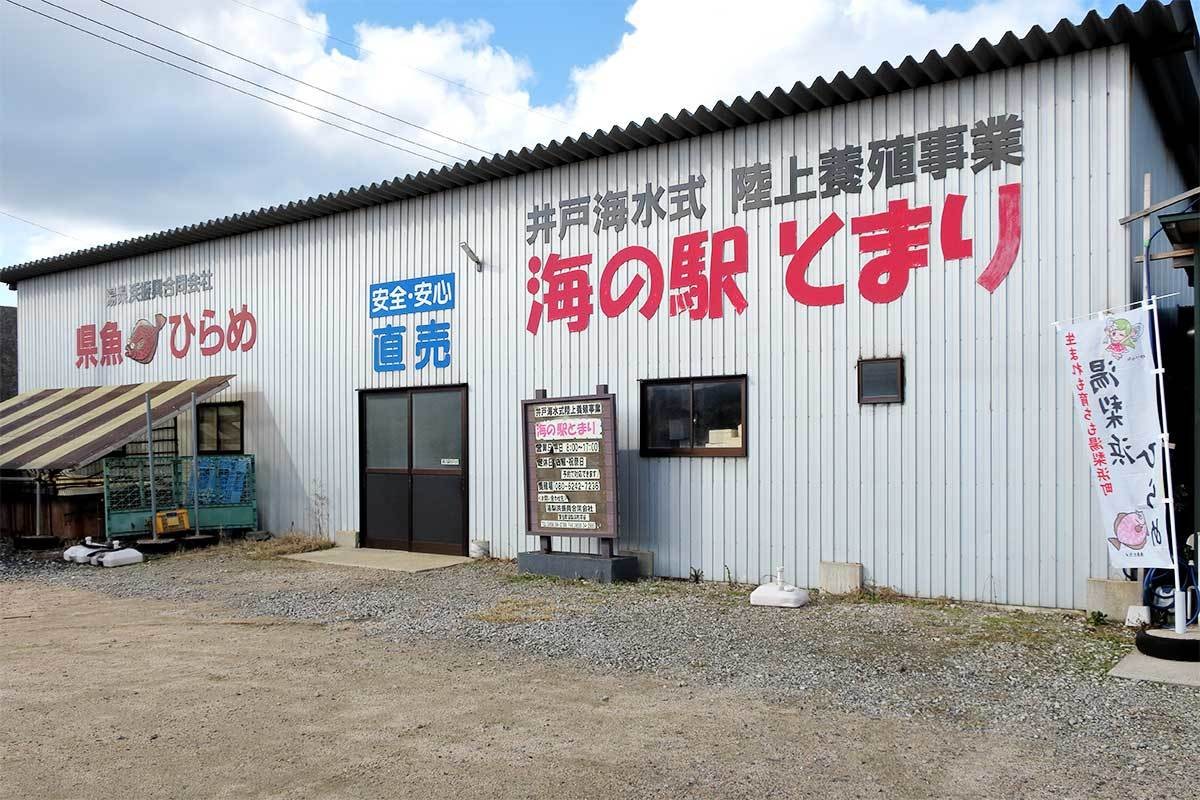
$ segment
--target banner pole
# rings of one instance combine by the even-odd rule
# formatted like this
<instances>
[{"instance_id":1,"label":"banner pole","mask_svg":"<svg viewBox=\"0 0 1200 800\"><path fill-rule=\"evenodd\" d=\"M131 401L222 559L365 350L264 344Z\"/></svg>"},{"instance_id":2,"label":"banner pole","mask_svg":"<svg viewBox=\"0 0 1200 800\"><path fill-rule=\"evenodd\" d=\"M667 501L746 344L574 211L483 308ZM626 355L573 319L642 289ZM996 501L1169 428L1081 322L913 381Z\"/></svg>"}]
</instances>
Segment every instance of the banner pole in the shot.
<instances>
[{"instance_id":1,"label":"banner pole","mask_svg":"<svg viewBox=\"0 0 1200 800\"><path fill-rule=\"evenodd\" d=\"M1157 298L1153 296L1149 305L1154 333L1154 357L1162 447L1165 462L1166 484L1166 499L1174 567L1175 599L1175 632L1182 634L1187 630L1187 599L1182 587L1181 579L1182 563L1182 548L1176 524L1171 457L1170 437L1167 419L1160 336Z\"/></svg>"}]
</instances>

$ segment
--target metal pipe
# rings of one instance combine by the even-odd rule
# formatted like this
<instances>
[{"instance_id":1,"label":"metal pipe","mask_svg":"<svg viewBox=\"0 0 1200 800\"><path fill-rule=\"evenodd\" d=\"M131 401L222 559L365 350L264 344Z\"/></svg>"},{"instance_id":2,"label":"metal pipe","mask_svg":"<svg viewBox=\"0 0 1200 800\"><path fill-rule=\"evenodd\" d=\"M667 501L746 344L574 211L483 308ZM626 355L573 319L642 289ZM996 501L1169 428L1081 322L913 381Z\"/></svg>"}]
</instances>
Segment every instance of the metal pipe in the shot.
<instances>
[{"instance_id":1,"label":"metal pipe","mask_svg":"<svg viewBox=\"0 0 1200 800\"><path fill-rule=\"evenodd\" d=\"M198 422L196 398L195 392L191 392L192 433L193 455L192 477L193 525L196 535L200 536L200 524L198 489L198 472L199 464L198 441Z\"/></svg>"},{"instance_id":2,"label":"metal pipe","mask_svg":"<svg viewBox=\"0 0 1200 800\"><path fill-rule=\"evenodd\" d=\"M149 473L149 480L151 515L150 520L151 538L158 539L156 521L157 517L156 478L154 470L153 447L153 437L152 408L150 395L148 392L145 397L146 436L147 442L147 458Z\"/></svg>"},{"instance_id":3,"label":"metal pipe","mask_svg":"<svg viewBox=\"0 0 1200 800\"><path fill-rule=\"evenodd\" d=\"M39 475L35 480L35 493L36 499L35 503L36 507L35 516L35 535L40 537L42 534L42 481Z\"/></svg>"},{"instance_id":4,"label":"metal pipe","mask_svg":"<svg viewBox=\"0 0 1200 800\"><path fill-rule=\"evenodd\" d=\"M1150 307L1154 337L1159 412L1161 421L1162 443L1162 451L1165 461L1166 485L1166 499L1174 559L1175 605L1175 631L1181 634L1187 630L1187 599L1181 584L1182 558L1182 541L1176 524L1174 491L1173 486L1170 437L1167 419L1160 335L1157 308L1157 302L1151 302Z\"/></svg>"}]
</instances>

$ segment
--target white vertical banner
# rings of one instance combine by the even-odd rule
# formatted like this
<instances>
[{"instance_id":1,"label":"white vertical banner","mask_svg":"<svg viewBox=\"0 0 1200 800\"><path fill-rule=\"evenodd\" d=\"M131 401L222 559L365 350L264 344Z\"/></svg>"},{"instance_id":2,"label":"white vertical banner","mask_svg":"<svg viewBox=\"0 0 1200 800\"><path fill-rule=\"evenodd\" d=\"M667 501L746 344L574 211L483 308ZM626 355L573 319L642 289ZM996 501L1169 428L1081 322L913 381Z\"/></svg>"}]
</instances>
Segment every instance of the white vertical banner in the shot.
<instances>
[{"instance_id":1,"label":"white vertical banner","mask_svg":"<svg viewBox=\"0 0 1200 800\"><path fill-rule=\"evenodd\" d=\"M1073 396L1101 513L1102 530L1112 566L1119 569L1173 566L1168 541L1167 514L1162 476L1163 436L1159 420L1155 367L1151 346L1152 335L1150 310L1138 309L1061 325L1064 352L1068 362Z\"/></svg>"}]
</instances>

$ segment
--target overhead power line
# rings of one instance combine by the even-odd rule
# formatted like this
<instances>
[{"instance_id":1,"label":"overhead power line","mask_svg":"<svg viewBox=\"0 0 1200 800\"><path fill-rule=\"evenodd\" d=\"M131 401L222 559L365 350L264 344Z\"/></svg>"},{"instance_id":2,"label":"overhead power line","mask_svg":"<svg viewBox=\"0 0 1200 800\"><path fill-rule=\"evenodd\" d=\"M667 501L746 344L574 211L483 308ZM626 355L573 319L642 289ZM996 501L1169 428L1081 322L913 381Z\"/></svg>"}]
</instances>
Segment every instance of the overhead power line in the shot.
<instances>
[{"instance_id":1,"label":"overhead power line","mask_svg":"<svg viewBox=\"0 0 1200 800\"><path fill-rule=\"evenodd\" d=\"M8 217L26 224L63 237L79 242L83 243L83 240L33 221L0 209L0 215Z\"/></svg>"},{"instance_id":2,"label":"overhead power line","mask_svg":"<svg viewBox=\"0 0 1200 800\"><path fill-rule=\"evenodd\" d=\"M42 3L106 29L218 73L329 115L406 143L429 150L457 161L466 160L455 154L447 152L426 144L369 124L280 91L218 67L105 23L47 0L41 0ZM440 161L428 156L431 160Z\"/></svg>"},{"instance_id":3,"label":"overhead power line","mask_svg":"<svg viewBox=\"0 0 1200 800\"><path fill-rule=\"evenodd\" d=\"M487 155L492 155L492 152L469 143L418 124L308 82L249 58L150 18L108 0L98 0L103 4L187 39L304 86L358 107L372 112Z\"/></svg>"},{"instance_id":4,"label":"overhead power line","mask_svg":"<svg viewBox=\"0 0 1200 800\"><path fill-rule=\"evenodd\" d=\"M514 102L431 71L405 63L408 68L420 73L473 93L485 96L522 110L566 125L568 121L525 105ZM339 38L333 35L277 14L267 11L242 0L229 0L237 5L313 33L325 38L354 48L362 54L379 55L351 41Z\"/></svg>"},{"instance_id":5,"label":"overhead power line","mask_svg":"<svg viewBox=\"0 0 1200 800\"><path fill-rule=\"evenodd\" d=\"M393 149L447 166L453 165L426 154L417 152L371 136L320 117L315 116L200 73L73 24L69 22L24 5L14 0L4 0L10 4L30 12L121 48L202 79L301 116L338 129Z\"/></svg>"}]
</instances>

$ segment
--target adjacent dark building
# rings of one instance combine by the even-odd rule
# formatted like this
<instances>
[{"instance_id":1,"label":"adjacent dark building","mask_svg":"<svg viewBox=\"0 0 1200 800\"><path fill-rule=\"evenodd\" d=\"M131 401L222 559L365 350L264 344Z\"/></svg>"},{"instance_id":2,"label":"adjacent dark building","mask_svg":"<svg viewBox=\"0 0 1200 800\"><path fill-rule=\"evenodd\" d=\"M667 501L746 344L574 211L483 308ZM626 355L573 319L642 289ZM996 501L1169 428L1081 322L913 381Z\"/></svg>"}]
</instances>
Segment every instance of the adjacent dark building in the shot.
<instances>
[{"instance_id":1,"label":"adjacent dark building","mask_svg":"<svg viewBox=\"0 0 1200 800\"><path fill-rule=\"evenodd\" d=\"M12 306L0 306L0 403L18 393L18 378L17 374L18 356L17 349L18 345L17 336L17 308Z\"/></svg>"}]
</instances>

